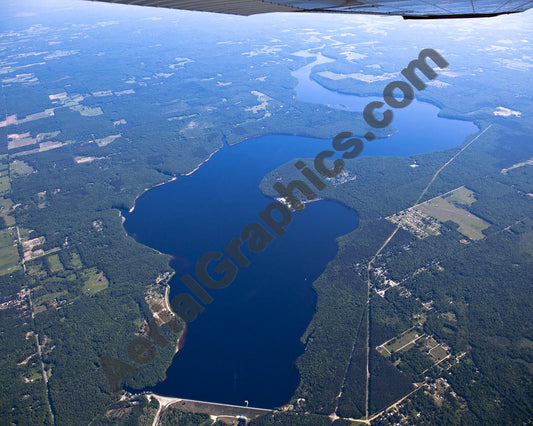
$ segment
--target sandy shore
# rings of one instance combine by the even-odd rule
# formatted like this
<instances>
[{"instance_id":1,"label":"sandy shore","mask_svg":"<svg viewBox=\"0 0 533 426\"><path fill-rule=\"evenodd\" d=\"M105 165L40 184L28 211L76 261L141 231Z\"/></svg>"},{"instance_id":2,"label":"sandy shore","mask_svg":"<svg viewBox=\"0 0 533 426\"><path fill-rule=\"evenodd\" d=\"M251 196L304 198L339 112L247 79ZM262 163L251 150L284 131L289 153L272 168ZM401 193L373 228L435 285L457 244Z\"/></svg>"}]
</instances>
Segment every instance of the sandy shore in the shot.
<instances>
[{"instance_id":1,"label":"sandy shore","mask_svg":"<svg viewBox=\"0 0 533 426\"><path fill-rule=\"evenodd\" d=\"M135 209L136 203L139 198L147 192L153 189L169 183L174 181L180 176L189 176L196 172L200 167L206 163L218 152L224 147L222 146L210 154L207 158L198 164L194 169L187 173L183 173L176 176L174 176L170 179L164 182L162 182L151 187L144 189L135 199L133 205L129 210L129 213L132 213Z\"/></svg>"},{"instance_id":2,"label":"sandy shore","mask_svg":"<svg viewBox=\"0 0 533 426\"><path fill-rule=\"evenodd\" d=\"M133 205L129 210L129 213L132 213L135 209L136 203L139 198L147 192L153 189L171 182L177 179L177 176L175 176L168 180L169 181L162 182L151 187L147 188L144 189L135 199Z\"/></svg>"},{"instance_id":3,"label":"sandy shore","mask_svg":"<svg viewBox=\"0 0 533 426\"><path fill-rule=\"evenodd\" d=\"M200 167L206 163L217 153L224 147L222 146L210 154L207 158L197 165L197 167L191 171L185 174L180 174L180 176L189 176L196 172Z\"/></svg>"}]
</instances>

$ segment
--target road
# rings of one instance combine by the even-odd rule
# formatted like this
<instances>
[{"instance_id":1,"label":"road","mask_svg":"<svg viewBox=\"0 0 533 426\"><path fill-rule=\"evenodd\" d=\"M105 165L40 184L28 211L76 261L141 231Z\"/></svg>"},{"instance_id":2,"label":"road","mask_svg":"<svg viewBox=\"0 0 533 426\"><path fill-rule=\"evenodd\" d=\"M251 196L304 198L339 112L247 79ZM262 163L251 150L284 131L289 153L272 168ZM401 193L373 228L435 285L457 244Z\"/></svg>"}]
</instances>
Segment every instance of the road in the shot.
<instances>
[{"instance_id":1,"label":"road","mask_svg":"<svg viewBox=\"0 0 533 426\"><path fill-rule=\"evenodd\" d=\"M386 247L400 229L399 223L394 230L374 255L368 264L367 271L367 341L366 350L367 354L366 367L366 380L365 403L365 419L369 421L369 398L370 376L370 312L371 274L375 260ZM482 131L461 149L436 171L426 186L420 194L413 206L417 205L421 200L442 171L448 166L461 154L477 140L487 131L493 126L490 124Z\"/></svg>"},{"instance_id":2,"label":"road","mask_svg":"<svg viewBox=\"0 0 533 426\"><path fill-rule=\"evenodd\" d=\"M178 404L187 411L197 412L206 414L217 417L232 417L236 419L240 416L253 417L270 413L273 410L261 408L241 406L229 404L216 403L172 397L167 397L154 394L147 394L147 397L157 399L159 403L159 408L154 418L152 425L153 426L160 424L162 415L163 415L165 409L174 404Z\"/></svg>"}]
</instances>

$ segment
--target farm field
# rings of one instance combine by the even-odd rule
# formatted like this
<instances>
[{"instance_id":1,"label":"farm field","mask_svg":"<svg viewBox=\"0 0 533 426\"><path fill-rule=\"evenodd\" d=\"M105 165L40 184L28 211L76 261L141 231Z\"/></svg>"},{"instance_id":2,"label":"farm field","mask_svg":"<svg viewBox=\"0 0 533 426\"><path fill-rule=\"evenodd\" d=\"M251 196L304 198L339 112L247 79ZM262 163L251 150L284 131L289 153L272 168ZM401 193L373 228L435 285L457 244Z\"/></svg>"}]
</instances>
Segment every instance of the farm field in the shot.
<instances>
[{"instance_id":1,"label":"farm field","mask_svg":"<svg viewBox=\"0 0 533 426\"><path fill-rule=\"evenodd\" d=\"M440 228L443 223L450 221L458 224L458 231L466 237L474 241L483 239L485 235L481 232L488 228L490 224L465 209L476 201L474 192L463 186L444 194L436 197L388 217L387 220L391 221L421 239L427 237L440 235Z\"/></svg>"},{"instance_id":2,"label":"farm field","mask_svg":"<svg viewBox=\"0 0 533 426\"><path fill-rule=\"evenodd\" d=\"M484 238L482 231L490 226L488 223L459 206L464 205L469 206L476 200L472 191L464 187L460 187L450 193L444 195L427 201L418 206L419 210L443 223L447 221L451 221L459 225L459 232L473 240L479 240Z\"/></svg>"},{"instance_id":3,"label":"farm field","mask_svg":"<svg viewBox=\"0 0 533 426\"><path fill-rule=\"evenodd\" d=\"M11 272L19 268L19 254L18 252L16 232L14 228L10 228L8 229L0 230L0 276Z\"/></svg>"}]
</instances>

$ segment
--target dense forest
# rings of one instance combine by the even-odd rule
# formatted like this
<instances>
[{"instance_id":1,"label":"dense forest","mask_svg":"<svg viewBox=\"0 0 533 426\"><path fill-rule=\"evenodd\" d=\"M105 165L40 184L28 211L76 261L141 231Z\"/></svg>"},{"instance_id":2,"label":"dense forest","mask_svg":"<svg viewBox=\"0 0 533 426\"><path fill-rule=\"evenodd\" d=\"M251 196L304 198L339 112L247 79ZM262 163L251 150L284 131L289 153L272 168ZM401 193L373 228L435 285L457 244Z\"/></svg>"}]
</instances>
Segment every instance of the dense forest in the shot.
<instances>
[{"instance_id":1,"label":"dense forest","mask_svg":"<svg viewBox=\"0 0 533 426\"><path fill-rule=\"evenodd\" d=\"M517 136L520 124L511 128L495 124L480 144L473 144L443 172L421 201L464 185L474 191L476 199L467 209L491 224L482 240L466 241L454 222L444 222L440 235L419 239L401 228L375 261L374 266L386 271L388 277L402 285L387 288L383 297L377 294L378 287L370 290L370 413L376 413L412 390L411 383L432 383L444 376L449 389L439 396L446 409L440 412L441 401L428 407L428 391L416 392L401 413L412 414L417 408L424 413L417 421L425 424L435 421L445 424L462 422L485 424L497 417L507 423L516 423L530 418L533 408L531 404L531 300L527 297L533 278L532 252L527 242L532 228L530 185L533 176L530 168L518 168L505 174L500 170L531 154L530 138ZM330 414L337 403L339 416L359 418L365 414L365 375L367 264L394 229L394 225L383 217L412 205L441 164L454 155L459 149L416 156L407 159L387 158L363 158L347 165L349 172L358 175L356 179L337 186L331 185L321 194L350 206L359 212L360 224L357 230L339 239L339 253L314 285L318 295L317 312L302 339L307 343L306 353L298 360L302 380L294 398L305 398L305 410ZM388 360L374 348L416 325L420 333L450 348L448 360L437 366L421 341L408 350L392 354ZM265 178L261 187L266 194L273 194L272 181L295 179L294 168L284 165ZM350 354L351 358L342 396L338 402L337 396ZM413 169L401 165L415 160L418 165L415 180ZM325 347L330 347L327 358L322 354ZM386 169L395 169L395 174L385 174ZM391 425L397 417L388 419Z\"/></svg>"}]
</instances>

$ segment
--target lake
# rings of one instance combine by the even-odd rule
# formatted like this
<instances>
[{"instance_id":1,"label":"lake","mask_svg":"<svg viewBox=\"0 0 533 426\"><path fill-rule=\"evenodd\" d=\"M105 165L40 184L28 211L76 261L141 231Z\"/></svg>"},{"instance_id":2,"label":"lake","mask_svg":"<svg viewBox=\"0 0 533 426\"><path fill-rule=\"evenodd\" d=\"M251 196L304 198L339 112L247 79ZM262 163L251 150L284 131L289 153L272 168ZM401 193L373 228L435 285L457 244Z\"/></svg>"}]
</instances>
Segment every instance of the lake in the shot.
<instances>
[{"instance_id":1,"label":"lake","mask_svg":"<svg viewBox=\"0 0 533 426\"><path fill-rule=\"evenodd\" d=\"M251 406L271 408L288 402L299 382L295 361L305 348L300 339L315 310L316 296L311 286L337 252L336 238L355 229L358 223L357 213L340 204L328 200L307 204L304 211L296 213L284 236L275 239L264 252L249 255L251 266L240 270L235 281L225 289L209 291L214 299L188 328L184 347L179 351L167 373L167 379L151 390L158 394L193 399L242 405L247 400ZM231 147L226 145L194 173L147 192L138 199L134 212L126 215L125 230L138 241L174 257L170 265L177 273L170 282L172 296L187 291L179 279L184 273L193 274L195 262L208 251L221 251L249 222L259 222L257 215L272 200L262 195L258 186L264 176L277 167L296 158L314 158L320 151L330 148L332 141L282 135L271 135L248 140ZM393 123L399 132L386 140L378 140L366 145L363 155L405 156L449 148L460 144L467 135L478 131L472 123L436 117L439 109L429 104L416 101L397 114ZM297 97L303 101L327 103L337 108L359 111L374 98L364 98L331 92L309 79L312 64L292 73L298 78Z\"/></svg>"}]
</instances>

